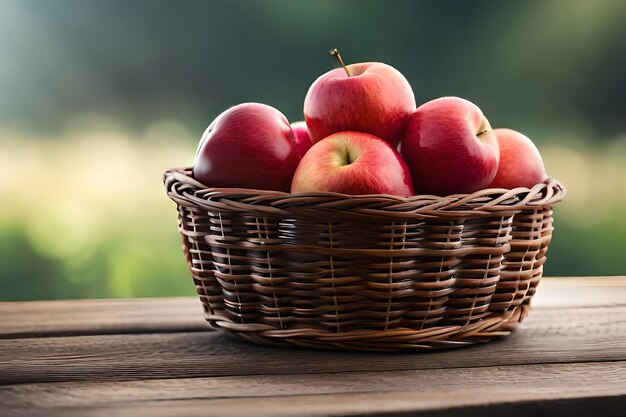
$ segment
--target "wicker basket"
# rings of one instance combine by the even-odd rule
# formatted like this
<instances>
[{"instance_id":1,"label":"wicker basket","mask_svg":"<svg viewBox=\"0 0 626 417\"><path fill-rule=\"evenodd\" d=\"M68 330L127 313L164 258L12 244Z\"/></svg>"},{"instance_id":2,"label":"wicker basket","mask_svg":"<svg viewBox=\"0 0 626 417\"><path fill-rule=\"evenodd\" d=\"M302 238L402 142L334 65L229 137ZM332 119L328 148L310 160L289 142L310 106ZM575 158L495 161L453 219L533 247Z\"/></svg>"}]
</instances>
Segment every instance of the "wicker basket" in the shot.
<instances>
[{"instance_id":1,"label":"wicker basket","mask_svg":"<svg viewBox=\"0 0 626 417\"><path fill-rule=\"evenodd\" d=\"M552 231L552 204L561 200L566 191L554 178L532 188L482 190L473 194L441 197L423 195L407 198L384 195L352 196L330 193L289 194L280 192L241 189L207 188L192 178L190 169L168 170L164 178L168 196L178 204L180 231L189 268L205 311L205 317L211 326L258 343L339 349L384 351L447 348L487 341L494 337L507 335L528 313L529 303L540 280Z\"/></svg>"}]
</instances>

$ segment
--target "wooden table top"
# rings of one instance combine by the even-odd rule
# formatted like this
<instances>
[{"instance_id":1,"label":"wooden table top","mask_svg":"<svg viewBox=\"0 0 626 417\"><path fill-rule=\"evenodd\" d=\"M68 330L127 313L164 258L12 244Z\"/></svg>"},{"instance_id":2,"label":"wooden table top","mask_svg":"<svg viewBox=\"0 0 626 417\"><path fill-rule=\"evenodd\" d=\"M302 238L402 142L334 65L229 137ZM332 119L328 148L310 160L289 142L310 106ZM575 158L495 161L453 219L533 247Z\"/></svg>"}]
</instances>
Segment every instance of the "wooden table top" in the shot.
<instances>
[{"instance_id":1,"label":"wooden table top","mask_svg":"<svg viewBox=\"0 0 626 417\"><path fill-rule=\"evenodd\" d=\"M626 416L626 277L593 277L585 278L543 278L530 315L513 335L487 344L440 352L395 354L337 352L256 346L210 330L203 320L199 301L193 298L11 302L0 303L0 416L103 416L118 415L163 416L179 415L202 416L399 415L459 416L568 415Z\"/></svg>"}]
</instances>

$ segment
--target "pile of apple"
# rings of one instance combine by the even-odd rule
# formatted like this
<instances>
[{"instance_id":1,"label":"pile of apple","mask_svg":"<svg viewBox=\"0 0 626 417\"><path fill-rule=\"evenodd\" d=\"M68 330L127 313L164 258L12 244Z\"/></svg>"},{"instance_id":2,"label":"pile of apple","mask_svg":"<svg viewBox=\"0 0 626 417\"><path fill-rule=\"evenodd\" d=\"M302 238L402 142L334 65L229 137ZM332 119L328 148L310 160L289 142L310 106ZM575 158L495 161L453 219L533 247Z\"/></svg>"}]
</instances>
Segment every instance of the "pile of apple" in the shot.
<instances>
[{"instance_id":1,"label":"pile of apple","mask_svg":"<svg viewBox=\"0 0 626 417\"><path fill-rule=\"evenodd\" d=\"M479 107L469 101L456 97L441 97L417 107L411 86L401 73L389 65L374 62L345 65L337 51L332 50L342 67L323 74L311 85L304 102L304 121L290 124L281 112L270 106L257 103L244 103L228 109L216 118L203 134L193 168L193 176L206 186L273 190L296 193L305 192L332 192L355 195L384 194L406 197L418 194L447 195L461 193L471 193L484 188L502 188L531 187L546 180L546 173L539 151L528 137L509 129L493 129Z\"/></svg>"}]
</instances>

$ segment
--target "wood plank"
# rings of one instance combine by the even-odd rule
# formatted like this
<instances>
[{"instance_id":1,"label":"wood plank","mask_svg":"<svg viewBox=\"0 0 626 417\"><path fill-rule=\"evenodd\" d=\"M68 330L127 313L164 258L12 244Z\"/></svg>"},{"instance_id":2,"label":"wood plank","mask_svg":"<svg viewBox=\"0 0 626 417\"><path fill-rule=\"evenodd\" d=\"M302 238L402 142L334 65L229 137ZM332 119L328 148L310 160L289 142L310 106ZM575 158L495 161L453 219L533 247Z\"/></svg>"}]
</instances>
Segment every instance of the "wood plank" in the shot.
<instances>
[{"instance_id":1,"label":"wood plank","mask_svg":"<svg viewBox=\"0 0 626 417\"><path fill-rule=\"evenodd\" d=\"M464 415L485 415L484 409L467 409L468 406L489 406L490 416L514 403L516 414L520 415L527 410L519 404L527 402L529 406L562 400L617 397L622 407L614 410L621 412L626 404L626 361L588 364L555 364L384 372L348 372L341 374L254 376L137 381L129 382L28 384L0 387L0 401L7 415L79 415L83 416L116 415L214 415L218 416L241 415L339 415L387 413L427 412L463 408ZM588 403L578 400L576 410ZM611 415L610 411L599 414L596 408L593 415Z\"/></svg>"},{"instance_id":2,"label":"wood plank","mask_svg":"<svg viewBox=\"0 0 626 417\"><path fill-rule=\"evenodd\" d=\"M626 305L608 308L560 309L538 310L525 321L517 332L506 338L483 345L456 350L419 354L397 354L353 353L264 347L236 341L218 332L89 336L0 340L0 384L10 384L36 382L124 380L269 374L328 373L377 370L383 371L549 363L615 361L626 360Z\"/></svg>"},{"instance_id":3,"label":"wood plank","mask_svg":"<svg viewBox=\"0 0 626 417\"><path fill-rule=\"evenodd\" d=\"M181 332L204 331L211 329L203 319L200 301L194 297L178 297L180 298L80 300L19 302L0 303L0 339L7 338L84 335L166 332Z\"/></svg>"},{"instance_id":4,"label":"wood plank","mask_svg":"<svg viewBox=\"0 0 626 417\"><path fill-rule=\"evenodd\" d=\"M182 298L136 299L114 300L86 300L19 302L0 303L0 339L7 338L110 334L205 331L210 329L203 320L199 301L195 298ZM626 277L580 277L576 278L543 278L533 304L534 309L609 306L626 305Z\"/></svg>"},{"instance_id":5,"label":"wood plank","mask_svg":"<svg viewBox=\"0 0 626 417\"><path fill-rule=\"evenodd\" d=\"M533 298L532 303L533 308L537 309L552 308L564 308L609 306L626 305L626 277L622 276L614 276L600 277L573 277L543 278L540 283L536 294Z\"/></svg>"},{"instance_id":6,"label":"wood plank","mask_svg":"<svg viewBox=\"0 0 626 417\"><path fill-rule=\"evenodd\" d=\"M183 415L188 417L221 416L305 416L309 417L320 416L417 417L423 416L434 417L497 417L560 416L583 417L595 416L610 417L624 417L623 409L626 405L626 395L577 398L566 397L558 400L519 400L515 402L498 402L482 405L473 405L435 410L428 408L428 404L417 403L410 392L407 399L396 395L390 397L373 394L367 394L364 398L335 396L280 397L238 400L215 400L161 401L157 402L124 404L116 407L98 407L78 410L74 409L36 412L15 410L6 413L4 417L35 417L39 416L80 417L103 417L131 415L141 417L166 417ZM359 401L356 407L350 401ZM403 401L399 405L392 401ZM355 408L355 412L347 411ZM334 411L340 407L341 411Z\"/></svg>"}]
</instances>

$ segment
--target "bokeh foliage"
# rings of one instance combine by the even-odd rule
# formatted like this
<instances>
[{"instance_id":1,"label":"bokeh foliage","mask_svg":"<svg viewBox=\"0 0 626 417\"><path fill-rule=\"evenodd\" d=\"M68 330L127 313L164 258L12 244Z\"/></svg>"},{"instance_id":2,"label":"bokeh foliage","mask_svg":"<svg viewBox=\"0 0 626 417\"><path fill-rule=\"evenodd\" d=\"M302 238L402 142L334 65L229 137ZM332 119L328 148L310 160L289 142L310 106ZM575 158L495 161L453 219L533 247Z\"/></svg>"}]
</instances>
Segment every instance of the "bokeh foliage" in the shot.
<instances>
[{"instance_id":1,"label":"bokeh foliage","mask_svg":"<svg viewBox=\"0 0 626 417\"><path fill-rule=\"evenodd\" d=\"M0 3L0 271L0 300L60 298L190 295L194 292L179 248L174 205L165 197L160 178L167 167L190 165L202 130L226 107L245 101L261 101L277 107L293 122L302 118L302 101L312 80L335 64L326 54L329 47L338 47L348 62L380 60L396 67L410 80L419 103L444 95L458 95L478 103L494 127L510 127L524 132L538 144L550 173L568 184L569 198L556 208L556 230L545 272L549 275L592 275L626 273L626 79L626 2L621 0L443 1L326 0L240 1L80 0L5 0Z\"/></svg>"}]
</instances>

